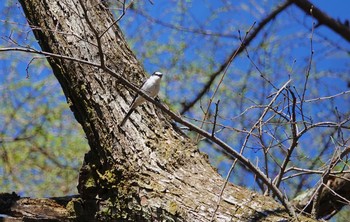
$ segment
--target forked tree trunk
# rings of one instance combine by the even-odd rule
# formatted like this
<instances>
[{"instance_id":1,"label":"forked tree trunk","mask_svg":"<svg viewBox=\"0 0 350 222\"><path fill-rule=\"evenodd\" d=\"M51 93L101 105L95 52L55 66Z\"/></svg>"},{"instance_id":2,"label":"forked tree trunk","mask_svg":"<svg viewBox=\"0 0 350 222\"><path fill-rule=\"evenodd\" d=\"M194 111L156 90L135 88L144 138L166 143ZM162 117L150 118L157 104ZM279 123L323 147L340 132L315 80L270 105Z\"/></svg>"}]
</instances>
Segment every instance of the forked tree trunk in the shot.
<instances>
[{"instance_id":1,"label":"forked tree trunk","mask_svg":"<svg viewBox=\"0 0 350 222\"><path fill-rule=\"evenodd\" d=\"M119 219L130 221L210 221L219 199L219 195L224 181L210 165L206 156L200 153L187 137L174 128L169 118L149 104L139 107L123 128L117 127L126 112L134 93L130 91L109 74L93 66L60 58L47 58L55 74L61 85L76 119L83 127L91 149L86 155L80 173L78 189L80 197L73 200L67 205L71 218L107 221ZM99 64L101 60L95 33L101 34L113 23L114 18L99 0L21 0L25 14L43 51L62 55ZM290 219L283 207L272 199L255 193L244 188L228 184L224 192L215 217L217 221L279 221L284 218ZM118 73L137 86L145 75L141 65L134 56L117 25L113 25L103 36L101 40L106 66Z\"/></svg>"}]
</instances>

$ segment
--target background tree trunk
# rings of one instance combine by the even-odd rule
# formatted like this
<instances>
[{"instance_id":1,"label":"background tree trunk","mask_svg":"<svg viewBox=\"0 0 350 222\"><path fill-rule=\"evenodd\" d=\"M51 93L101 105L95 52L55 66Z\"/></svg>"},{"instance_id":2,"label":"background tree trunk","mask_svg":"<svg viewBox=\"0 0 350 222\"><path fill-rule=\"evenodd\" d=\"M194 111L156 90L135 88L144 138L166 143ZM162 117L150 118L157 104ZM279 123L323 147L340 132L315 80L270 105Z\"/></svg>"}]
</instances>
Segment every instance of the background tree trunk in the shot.
<instances>
[{"instance_id":1,"label":"background tree trunk","mask_svg":"<svg viewBox=\"0 0 350 222\"><path fill-rule=\"evenodd\" d=\"M80 197L72 200L67 206L71 216L82 220L93 218L104 221L115 219L122 219L131 221L154 220L199 221L210 221L217 205L224 180L210 165L205 155L201 154L188 138L174 127L169 118L148 104L138 108L128 121L123 129L118 127L131 101L131 93L111 75L96 67L86 64L55 58L47 58L60 84L75 116L85 131L91 150L85 155L84 164L81 169L78 188ZM141 66L129 48L119 28L115 25L109 29L114 20L113 16L99 0L20 0L25 14L43 51L62 55L99 64L101 63L101 50L104 55L106 66L138 85L145 74ZM277 221L283 219L290 219L284 208L269 197L262 196L244 188L228 184L223 195L215 217L219 221ZM98 47L97 36L108 30L101 39L102 47Z\"/></svg>"}]
</instances>

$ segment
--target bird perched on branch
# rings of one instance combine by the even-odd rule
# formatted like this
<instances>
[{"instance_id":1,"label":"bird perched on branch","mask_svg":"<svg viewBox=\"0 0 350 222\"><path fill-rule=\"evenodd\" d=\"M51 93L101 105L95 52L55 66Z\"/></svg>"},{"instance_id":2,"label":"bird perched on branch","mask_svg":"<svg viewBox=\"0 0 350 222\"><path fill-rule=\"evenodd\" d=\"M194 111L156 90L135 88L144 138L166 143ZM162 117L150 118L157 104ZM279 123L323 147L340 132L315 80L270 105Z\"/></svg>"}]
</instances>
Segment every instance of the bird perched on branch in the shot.
<instances>
[{"instance_id":1,"label":"bird perched on branch","mask_svg":"<svg viewBox=\"0 0 350 222\"><path fill-rule=\"evenodd\" d=\"M149 96L153 98L155 98L157 95L159 91L160 87L160 82L163 75L161 72L154 72L143 84L140 89L142 91ZM130 105L128 113L125 116L120 124L121 128L123 126L136 107L140 105L146 101L146 99L142 97L143 96L137 94L134 99L131 105Z\"/></svg>"}]
</instances>

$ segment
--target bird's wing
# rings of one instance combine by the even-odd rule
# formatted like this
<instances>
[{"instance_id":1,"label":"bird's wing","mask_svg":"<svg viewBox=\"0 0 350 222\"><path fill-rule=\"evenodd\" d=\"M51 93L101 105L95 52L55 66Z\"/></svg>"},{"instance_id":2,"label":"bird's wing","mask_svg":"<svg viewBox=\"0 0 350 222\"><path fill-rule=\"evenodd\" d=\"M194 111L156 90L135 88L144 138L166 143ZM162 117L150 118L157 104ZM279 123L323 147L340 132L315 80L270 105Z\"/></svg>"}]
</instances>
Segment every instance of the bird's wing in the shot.
<instances>
[{"instance_id":1,"label":"bird's wing","mask_svg":"<svg viewBox=\"0 0 350 222\"><path fill-rule=\"evenodd\" d=\"M137 91L131 103L130 108L132 105L135 101L138 96L138 95ZM140 87L137 88L141 89L142 89L142 88L146 82L148 80L146 79L145 79L140 86Z\"/></svg>"}]
</instances>

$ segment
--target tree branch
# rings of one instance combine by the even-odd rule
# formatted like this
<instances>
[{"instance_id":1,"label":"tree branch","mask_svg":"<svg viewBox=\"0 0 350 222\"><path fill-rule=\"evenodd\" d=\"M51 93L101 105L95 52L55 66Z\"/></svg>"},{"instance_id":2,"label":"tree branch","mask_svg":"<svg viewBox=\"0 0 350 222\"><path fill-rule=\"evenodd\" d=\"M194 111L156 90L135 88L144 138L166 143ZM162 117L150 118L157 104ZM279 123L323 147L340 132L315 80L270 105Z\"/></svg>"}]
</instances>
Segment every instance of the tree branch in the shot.
<instances>
[{"instance_id":1,"label":"tree branch","mask_svg":"<svg viewBox=\"0 0 350 222\"><path fill-rule=\"evenodd\" d=\"M286 2L280 5L272 12L262 20L260 22L249 34L239 46L239 47L233 50L231 54L228 58L218 69L218 70L210 75L210 78L196 97L190 102L186 103L180 113L183 115L185 113L191 109L205 94L208 91L215 80L226 68L232 61L236 56L243 52L246 47L251 43L262 29L281 12L289 6L293 2L287 1Z\"/></svg>"},{"instance_id":2,"label":"tree branch","mask_svg":"<svg viewBox=\"0 0 350 222\"><path fill-rule=\"evenodd\" d=\"M344 24L341 23L332 18L318 8L316 7L310 2L306 0L291 0L292 2L307 14L312 16L317 19L320 25L324 25L328 27L338 34L342 37L349 42L350 42L350 28ZM310 9L313 8L311 13Z\"/></svg>"}]
</instances>

